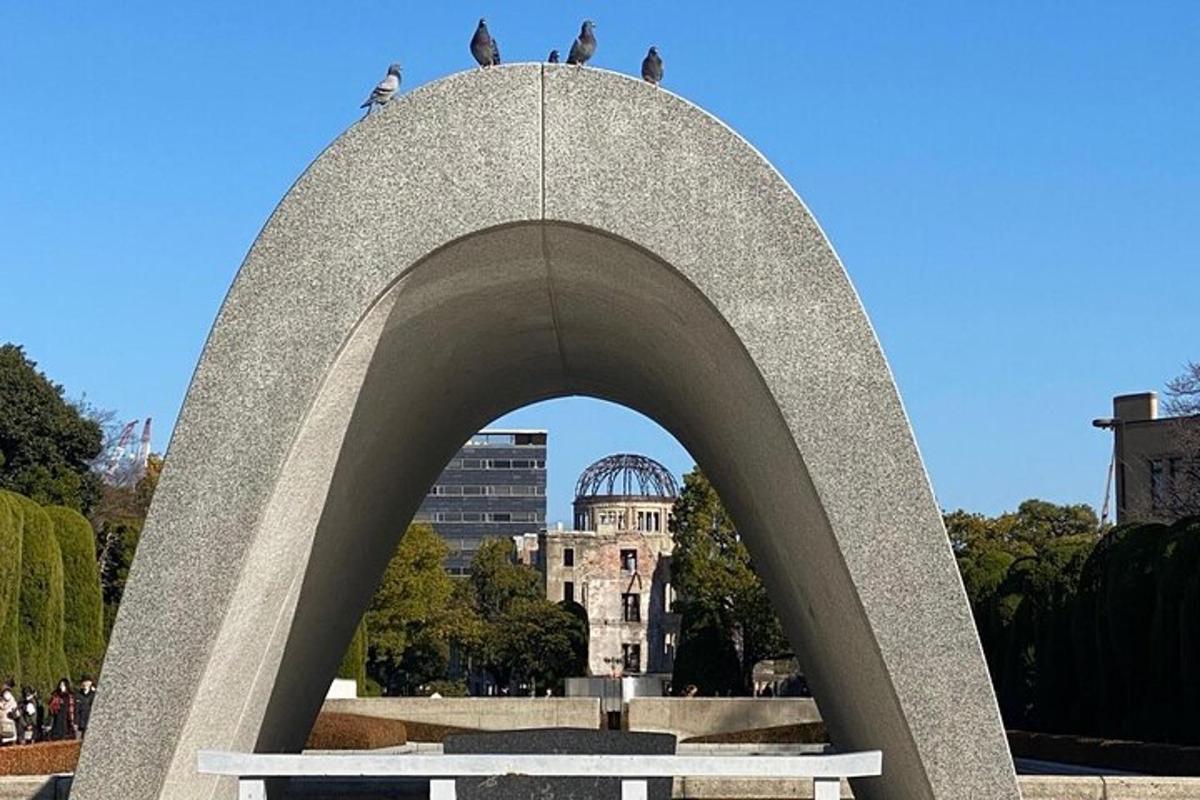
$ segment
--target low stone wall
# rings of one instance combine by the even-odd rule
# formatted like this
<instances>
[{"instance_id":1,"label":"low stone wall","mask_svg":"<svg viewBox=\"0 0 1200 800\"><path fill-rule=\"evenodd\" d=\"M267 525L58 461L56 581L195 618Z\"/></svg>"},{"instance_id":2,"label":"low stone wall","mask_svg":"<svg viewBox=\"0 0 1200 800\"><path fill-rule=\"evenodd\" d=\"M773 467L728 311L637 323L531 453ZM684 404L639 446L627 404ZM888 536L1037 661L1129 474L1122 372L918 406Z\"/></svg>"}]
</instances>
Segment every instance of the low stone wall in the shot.
<instances>
[{"instance_id":1,"label":"low stone wall","mask_svg":"<svg viewBox=\"0 0 1200 800\"><path fill-rule=\"evenodd\" d=\"M1032 776L1020 776L1018 780L1023 800L1197 800L1200 796L1200 778ZM675 780L673 795L674 800L812 800L812 780L690 778ZM847 782L843 780L841 796L848 799L853 797Z\"/></svg>"},{"instance_id":2,"label":"low stone wall","mask_svg":"<svg viewBox=\"0 0 1200 800\"><path fill-rule=\"evenodd\" d=\"M674 733L682 741L689 737L822 721L815 702L810 698L694 698L632 698L626 702L625 728L632 731L649 731Z\"/></svg>"},{"instance_id":3,"label":"low stone wall","mask_svg":"<svg viewBox=\"0 0 1200 800\"><path fill-rule=\"evenodd\" d=\"M44 776L0 776L0 800L64 800L68 797L71 780L71 775L59 775Z\"/></svg>"},{"instance_id":4,"label":"low stone wall","mask_svg":"<svg viewBox=\"0 0 1200 800\"><path fill-rule=\"evenodd\" d=\"M482 730L496 730L551 727L566 727L598 729L601 721L600 702L598 698L495 698L479 697L457 698L389 698L328 699L323 706L325 712L345 713Z\"/></svg>"},{"instance_id":5,"label":"low stone wall","mask_svg":"<svg viewBox=\"0 0 1200 800\"><path fill-rule=\"evenodd\" d=\"M1200 797L1200 778L1100 776L1093 777L1035 776L1020 776L1019 781L1023 800L1195 800Z\"/></svg>"}]
</instances>

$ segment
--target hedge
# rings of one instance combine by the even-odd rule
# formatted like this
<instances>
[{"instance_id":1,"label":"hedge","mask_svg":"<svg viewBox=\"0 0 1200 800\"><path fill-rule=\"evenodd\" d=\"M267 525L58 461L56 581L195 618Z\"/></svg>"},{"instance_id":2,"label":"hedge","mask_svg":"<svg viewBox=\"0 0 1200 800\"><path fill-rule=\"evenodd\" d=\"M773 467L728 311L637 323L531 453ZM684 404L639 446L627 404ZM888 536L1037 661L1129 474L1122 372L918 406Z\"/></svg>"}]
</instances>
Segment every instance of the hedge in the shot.
<instances>
[{"instance_id":1,"label":"hedge","mask_svg":"<svg viewBox=\"0 0 1200 800\"><path fill-rule=\"evenodd\" d=\"M1156 523L1123 525L1090 542L1068 537L1050 542L1034 555L1015 559L998 585L975 598L975 617L1006 726L1024 730L1187 745L1200 745L1200 554L1200 517L1165 525Z\"/></svg>"},{"instance_id":2,"label":"hedge","mask_svg":"<svg viewBox=\"0 0 1200 800\"><path fill-rule=\"evenodd\" d=\"M319 713L304 748L312 750L371 750L407 744L406 724L402 721L354 714L323 711Z\"/></svg>"},{"instance_id":3,"label":"hedge","mask_svg":"<svg viewBox=\"0 0 1200 800\"><path fill-rule=\"evenodd\" d=\"M60 549L54 533L54 526L48 514L31 499L19 497L24 513L19 607L20 611L19 646L20 652L21 682L33 686L47 696L60 677L67 676L68 668L63 647L64 615L63 569Z\"/></svg>"},{"instance_id":4,"label":"hedge","mask_svg":"<svg viewBox=\"0 0 1200 800\"><path fill-rule=\"evenodd\" d=\"M22 533L24 510L19 495L8 491L0 490L0 571L0 679L11 677L15 678L21 675L20 651L18 642L19 620L19 595L22 557Z\"/></svg>"},{"instance_id":5,"label":"hedge","mask_svg":"<svg viewBox=\"0 0 1200 800\"><path fill-rule=\"evenodd\" d=\"M75 510L60 506L52 506L45 509L54 524L54 531L62 554L64 594L64 649L70 675L77 681L85 673L94 676L98 673L105 649L103 630L103 607L99 574L95 551L95 537L90 522Z\"/></svg>"}]
</instances>

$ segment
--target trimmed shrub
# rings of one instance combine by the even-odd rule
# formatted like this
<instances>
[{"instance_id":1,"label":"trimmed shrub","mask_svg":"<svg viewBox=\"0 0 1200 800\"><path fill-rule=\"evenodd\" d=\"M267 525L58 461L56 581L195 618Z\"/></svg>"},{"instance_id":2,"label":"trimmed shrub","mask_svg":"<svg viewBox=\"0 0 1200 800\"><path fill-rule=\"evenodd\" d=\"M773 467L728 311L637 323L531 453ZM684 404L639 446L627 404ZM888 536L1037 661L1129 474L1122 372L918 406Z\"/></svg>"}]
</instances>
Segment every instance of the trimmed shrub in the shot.
<instances>
[{"instance_id":1,"label":"trimmed shrub","mask_svg":"<svg viewBox=\"0 0 1200 800\"><path fill-rule=\"evenodd\" d=\"M479 729L433 723L404 720L408 742L443 743L447 737L453 735L479 733Z\"/></svg>"},{"instance_id":2,"label":"trimmed shrub","mask_svg":"<svg viewBox=\"0 0 1200 800\"><path fill-rule=\"evenodd\" d=\"M52 506L45 509L53 524L63 563L64 607L64 649L70 676L77 682L84 672L96 676L102 660L105 644L103 634L103 608L98 567L95 555L95 537L90 523L78 512L62 506Z\"/></svg>"},{"instance_id":3,"label":"trimmed shrub","mask_svg":"<svg viewBox=\"0 0 1200 800\"><path fill-rule=\"evenodd\" d=\"M357 692L359 696L364 696L366 676L367 638L366 633L365 620L360 620L349 646L337 671L337 678L354 679L357 685Z\"/></svg>"},{"instance_id":4,"label":"trimmed shrub","mask_svg":"<svg viewBox=\"0 0 1200 800\"><path fill-rule=\"evenodd\" d=\"M1200 745L1200 583L1200 518L1189 518L1167 525L1159 523L1126 524L1111 530L1093 543L1088 536L1064 536L1040 544L1034 553L1014 560L995 589L973 596L974 609L1001 711L1009 728L1098 736L1106 739Z\"/></svg>"},{"instance_id":5,"label":"trimmed shrub","mask_svg":"<svg viewBox=\"0 0 1200 800\"><path fill-rule=\"evenodd\" d=\"M21 775L40 776L39 786L47 775L75 772L81 745L79 740L68 740L36 743L32 745L16 747L5 747L0 750L0 776L10 776ZM44 796L43 792L38 792L38 796Z\"/></svg>"},{"instance_id":6,"label":"trimmed shrub","mask_svg":"<svg viewBox=\"0 0 1200 800\"><path fill-rule=\"evenodd\" d=\"M24 524L22 530L22 562L19 605L19 643L22 682L37 688L47 697L59 678L67 674L67 665L63 645L64 620L63 569L61 554L50 517L33 501L23 497L19 499L24 513Z\"/></svg>"},{"instance_id":7,"label":"trimmed shrub","mask_svg":"<svg viewBox=\"0 0 1200 800\"><path fill-rule=\"evenodd\" d=\"M19 500L20 496L0 489L0 680L10 677L17 678L21 675L20 653L18 641L19 619L19 594L21 573L22 533L24 514L23 507Z\"/></svg>"},{"instance_id":8,"label":"trimmed shrub","mask_svg":"<svg viewBox=\"0 0 1200 800\"><path fill-rule=\"evenodd\" d=\"M320 712L308 737L305 747L312 750L370 750L407 744L406 725L403 721L346 713Z\"/></svg>"},{"instance_id":9,"label":"trimmed shrub","mask_svg":"<svg viewBox=\"0 0 1200 800\"><path fill-rule=\"evenodd\" d=\"M813 722L701 735L683 739L681 743L794 744L825 744L829 742L827 730L823 722Z\"/></svg>"}]
</instances>

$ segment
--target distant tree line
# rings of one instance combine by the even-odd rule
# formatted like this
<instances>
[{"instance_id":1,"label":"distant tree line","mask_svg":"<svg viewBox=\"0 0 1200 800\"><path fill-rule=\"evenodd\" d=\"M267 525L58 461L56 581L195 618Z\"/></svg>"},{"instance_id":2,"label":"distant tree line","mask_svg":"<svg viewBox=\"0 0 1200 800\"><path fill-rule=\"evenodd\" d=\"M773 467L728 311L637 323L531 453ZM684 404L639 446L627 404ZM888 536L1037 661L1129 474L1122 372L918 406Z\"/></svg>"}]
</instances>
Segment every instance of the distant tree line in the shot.
<instances>
[{"instance_id":1,"label":"distant tree line","mask_svg":"<svg viewBox=\"0 0 1200 800\"><path fill-rule=\"evenodd\" d=\"M946 521L971 604L1004 720L1009 728L1183 744L1200 744L1200 537L1200 518L1183 519L1172 525L1136 523L1101 532L1091 508L1027 501L1013 514L989 518L960 511L947 515Z\"/></svg>"},{"instance_id":2,"label":"distant tree line","mask_svg":"<svg viewBox=\"0 0 1200 800\"><path fill-rule=\"evenodd\" d=\"M0 680L12 679L47 693L59 678L98 674L112 623L162 462L153 456L145 475L133 486L109 485L93 468L103 449L113 415L66 399L62 388L44 375L18 345L0 344Z\"/></svg>"}]
</instances>

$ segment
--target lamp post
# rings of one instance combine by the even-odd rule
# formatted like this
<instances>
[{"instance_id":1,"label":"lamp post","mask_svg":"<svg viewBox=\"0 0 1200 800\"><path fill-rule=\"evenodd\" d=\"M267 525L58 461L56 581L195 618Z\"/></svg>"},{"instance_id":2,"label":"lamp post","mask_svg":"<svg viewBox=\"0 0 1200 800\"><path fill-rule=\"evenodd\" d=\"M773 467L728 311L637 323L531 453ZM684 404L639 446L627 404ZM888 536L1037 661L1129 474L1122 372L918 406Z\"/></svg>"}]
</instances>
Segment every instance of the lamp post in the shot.
<instances>
[{"instance_id":1,"label":"lamp post","mask_svg":"<svg viewBox=\"0 0 1200 800\"><path fill-rule=\"evenodd\" d=\"M1100 523L1102 528L1107 521L1112 487L1114 482L1115 467L1118 456L1118 431L1123 428L1124 422L1121 418L1111 417L1107 418L1097 418L1092 421L1092 425L1100 430L1113 430L1113 448L1107 475L1104 498ZM1118 489L1118 504L1120 504L1121 493Z\"/></svg>"}]
</instances>

